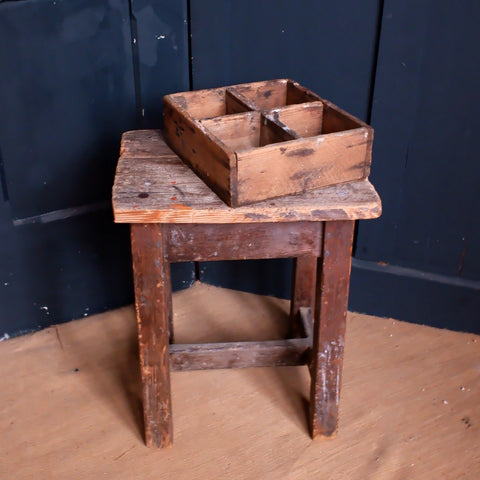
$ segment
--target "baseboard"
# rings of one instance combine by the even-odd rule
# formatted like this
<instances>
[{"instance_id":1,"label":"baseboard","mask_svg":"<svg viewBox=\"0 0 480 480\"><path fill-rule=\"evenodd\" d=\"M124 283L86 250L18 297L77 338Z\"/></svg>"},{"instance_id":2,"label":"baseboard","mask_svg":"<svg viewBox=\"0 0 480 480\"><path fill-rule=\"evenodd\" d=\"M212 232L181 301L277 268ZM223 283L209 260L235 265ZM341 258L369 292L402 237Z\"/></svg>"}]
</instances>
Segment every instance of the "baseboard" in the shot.
<instances>
[{"instance_id":1,"label":"baseboard","mask_svg":"<svg viewBox=\"0 0 480 480\"><path fill-rule=\"evenodd\" d=\"M474 333L480 333L480 282L461 278L423 272L417 270L354 259L352 263L352 272L349 308L353 311L394 318L420 324L460 331L466 331Z\"/></svg>"},{"instance_id":2,"label":"baseboard","mask_svg":"<svg viewBox=\"0 0 480 480\"><path fill-rule=\"evenodd\" d=\"M424 272L397 266L379 264L375 262L353 259L349 306L349 310L385 317L389 317L414 323L460 331L480 333L480 282L461 278ZM200 280L213 285L283 298L290 298L291 266L291 259L237 262L201 262L200 267Z\"/></svg>"}]
</instances>

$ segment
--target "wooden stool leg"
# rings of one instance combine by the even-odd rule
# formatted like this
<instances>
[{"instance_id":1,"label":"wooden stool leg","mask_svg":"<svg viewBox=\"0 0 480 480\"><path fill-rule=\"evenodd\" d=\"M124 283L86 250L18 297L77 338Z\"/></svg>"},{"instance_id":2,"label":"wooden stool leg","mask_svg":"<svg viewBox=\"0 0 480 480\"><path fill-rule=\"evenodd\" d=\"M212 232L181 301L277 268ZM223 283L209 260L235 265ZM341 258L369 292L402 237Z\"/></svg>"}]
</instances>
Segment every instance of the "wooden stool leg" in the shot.
<instances>
[{"instance_id":1,"label":"wooden stool leg","mask_svg":"<svg viewBox=\"0 0 480 480\"><path fill-rule=\"evenodd\" d=\"M317 266L317 256L305 255L294 259L293 270L291 302L290 307L290 323L292 331L289 337L296 337L304 334L300 317L299 311L301 307L314 308L314 302L315 289Z\"/></svg>"},{"instance_id":2,"label":"wooden stool leg","mask_svg":"<svg viewBox=\"0 0 480 480\"><path fill-rule=\"evenodd\" d=\"M173 315L172 296L171 275L170 262L165 262L164 270L165 280L165 290L166 294L165 299L165 309L167 317L167 321L169 332L169 342L170 344L174 343L174 332Z\"/></svg>"},{"instance_id":3,"label":"wooden stool leg","mask_svg":"<svg viewBox=\"0 0 480 480\"><path fill-rule=\"evenodd\" d=\"M171 294L169 276L169 265L164 256L164 243L162 225L156 224L131 224L132 259L133 263L136 313L137 317L141 373L143 388L143 400L145 431L146 446L167 447L173 442L173 427L171 407L169 352L169 321L172 317L171 310Z\"/></svg>"},{"instance_id":4,"label":"wooden stool leg","mask_svg":"<svg viewBox=\"0 0 480 480\"><path fill-rule=\"evenodd\" d=\"M324 223L323 250L323 256L318 259L313 341L313 350L311 371L312 375L309 420L312 437L323 436L331 436L337 432L338 413L344 346L350 277L352 247L354 227L354 221L333 221Z\"/></svg>"}]
</instances>

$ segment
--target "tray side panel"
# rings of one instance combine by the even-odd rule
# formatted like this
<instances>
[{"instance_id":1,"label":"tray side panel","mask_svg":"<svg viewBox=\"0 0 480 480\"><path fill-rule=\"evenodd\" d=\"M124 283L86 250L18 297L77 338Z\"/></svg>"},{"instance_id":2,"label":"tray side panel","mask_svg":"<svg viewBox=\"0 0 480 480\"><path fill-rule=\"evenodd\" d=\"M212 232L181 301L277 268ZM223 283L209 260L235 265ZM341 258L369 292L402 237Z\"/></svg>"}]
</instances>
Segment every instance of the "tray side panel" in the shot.
<instances>
[{"instance_id":1,"label":"tray side panel","mask_svg":"<svg viewBox=\"0 0 480 480\"><path fill-rule=\"evenodd\" d=\"M374 133L374 129L369 125L342 109L327 100L322 100L324 104L323 129L323 133L328 133L352 129L361 127L367 131L366 142L367 140L367 148L364 169L363 177L367 178L370 173L372 158L372 152Z\"/></svg>"},{"instance_id":2,"label":"tray side panel","mask_svg":"<svg viewBox=\"0 0 480 480\"><path fill-rule=\"evenodd\" d=\"M261 114L255 111L236 115L232 115L199 121L214 139L217 139L233 151L252 148L259 145L261 121Z\"/></svg>"},{"instance_id":3,"label":"tray side panel","mask_svg":"<svg viewBox=\"0 0 480 480\"><path fill-rule=\"evenodd\" d=\"M227 153L201 128L199 124L179 110L175 104L165 97L164 102L165 132L165 139L167 143L177 154L221 199L229 205L234 205L236 201L236 182L231 180L235 178L236 167L235 162L235 155Z\"/></svg>"},{"instance_id":4,"label":"tray side panel","mask_svg":"<svg viewBox=\"0 0 480 480\"><path fill-rule=\"evenodd\" d=\"M362 127L365 128L372 128L367 124L344 110L335 105L329 101L322 99L322 103L324 104L324 109L323 113L324 117L323 122L323 133L329 133L353 129Z\"/></svg>"},{"instance_id":5,"label":"tray side panel","mask_svg":"<svg viewBox=\"0 0 480 480\"><path fill-rule=\"evenodd\" d=\"M231 93L241 99L245 99L252 108L261 111L285 105L287 100L287 84L288 80L284 79L277 80L270 80L236 85L229 87Z\"/></svg>"},{"instance_id":6,"label":"tray side panel","mask_svg":"<svg viewBox=\"0 0 480 480\"><path fill-rule=\"evenodd\" d=\"M314 137L295 140L287 143L271 145L260 148L238 153L238 171L237 200L239 206L268 198L272 198L293 193L299 193L330 185L356 180L364 178L365 167L369 149L369 131L365 128L358 128L352 130Z\"/></svg>"},{"instance_id":7,"label":"tray side panel","mask_svg":"<svg viewBox=\"0 0 480 480\"><path fill-rule=\"evenodd\" d=\"M182 92L169 95L168 97L172 104L174 104L182 109L182 111L187 112L192 118L197 120L224 115L226 114L226 104L225 100L226 92L225 86L220 88L208 89L193 91Z\"/></svg>"}]
</instances>

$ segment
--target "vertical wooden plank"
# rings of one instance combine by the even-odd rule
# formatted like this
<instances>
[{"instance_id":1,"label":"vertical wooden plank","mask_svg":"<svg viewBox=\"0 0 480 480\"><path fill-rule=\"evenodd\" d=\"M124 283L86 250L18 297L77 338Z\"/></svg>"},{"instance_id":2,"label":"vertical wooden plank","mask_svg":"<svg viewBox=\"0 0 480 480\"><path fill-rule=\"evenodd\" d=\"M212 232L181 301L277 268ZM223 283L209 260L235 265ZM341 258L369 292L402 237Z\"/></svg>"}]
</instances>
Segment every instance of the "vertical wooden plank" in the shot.
<instances>
[{"instance_id":1,"label":"vertical wooden plank","mask_svg":"<svg viewBox=\"0 0 480 480\"><path fill-rule=\"evenodd\" d=\"M131 229L131 236L135 294L135 302L137 318L141 372L143 389L143 400L145 431L145 438L147 446L165 447L171 445L173 438L173 427L171 405L169 355L169 318L171 318L171 292L169 288L169 268L164 256L164 244L162 226L158 224L132 224Z\"/></svg>"},{"instance_id":2,"label":"vertical wooden plank","mask_svg":"<svg viewBox=\"0 0 480 480\"><path fill-rule=\"evenodd\" d=\"M173 2L169 0L157 0L153 2L146 0L135 0L131 5L133 21L131 22L132 34L135 40L132 46L134 66L137 85L137 100L141 115L141 128L160 128L163 122L162 112L163 104L162 100L164 95L176 92L190 90L189 77L188 28L188 0L180 0ZM165 71L165 65L168 65L168 72Z\"/></svg>"},{"instance_id":3,"label":"vertical wooden plank","mask_svg":"<svg viewBox=\"0 0 480 480\"><path fill-rule=\"evenodd\" d=\"M165 280L166 302L166 308L167 322L169 330L169 343L174 343L174 334L173 315L172 294L171 296L172 288L172 283L170 263L166 261L165 268ZM165 255L165 249L164 252Z\"/></svg>"},{"instance_id":4,"label":"vertical wooden plank","mask_svg":"<svg viewBox=\"0 0 480 480\"><path fill-rule=\"evenodd\" d=\"M58 8L51 2L34 1L22 2L0 2L0 44L5 46L0 51L0 141L12 214L16 219L26 218L44 213L108 200L111 195L111 183L118 158L118 143L122 132L135 128L135 99L129 23L129 0L84 0L64 3ZM55 141L51 137L51 131L55 131ZM97 56L100 50L106 55ZM73 244L72 251L78 250Z\"/></svg>"},{"instance_id":5,"label":"vertical wooden plank","mask_svg":"<svg viewBox=\"0 0 480 480\"><path fill-rule=\"evenodd\" d=\"M326 98L334 100L337 104L365 120L367 116L374 64L380 2L376 0L333 2L321 2L310 0L302 3L302 8L291 8L291 3L284 0L277 1L273 10L267 2L248 0L241 2L227 2L220 0L190 0L191 28L194 57L192 63L193 89L210 88L221 85L232 85L256 79L284 78L286 74ZM290 261L280 261L275 264L276 272L272 276L269 262L253 261L246 263L233 262L228 264L221 262L201 263L202 280L235 289L248 288L256 293L272 294L285 298L290 292L290 285L280 280L288 277L291 272ZM319 49L317 45L334 44L335 49ZM350 40L351 26L355 26L355 43ZM322 28L317 28L318 18L322 18ZM226 38L235 39L235 42L225 43ZM255 61L252 61L252 51L255 51ZM335 66L326 70L325 65ZM260 271L263 281L258 280Z\"/></svg>"},{"instance_id":6,"label":"vertical wooden plank","mask_svg":"<svg viewBox=\"0 0 480 480\"><path fill-rule=\"evenodd\" d=\"M343 360L344 345L350 276L354 221L334 221L325 223L323 241L323 255L318 261L314 321L312 366L311 370L312 378L310 400L309 422L312 437L324 436L328 437L336 433L338 420L338 411Z\"/></svg>"},{"instance_id":7,"label":"vertical wooden plank","mask_svg":"<svg viewBox=\"0 0 480 480\"><path fill-rule=\"evenodd\" d=\"M301 307L314 308L314 301L315 287L317 268L317 256L306 255L294 258L292 281L292 289L290 309L290 319L292 332L292 336L298 336L304 333L299 311Z\"/></svg>"}]
</instances>

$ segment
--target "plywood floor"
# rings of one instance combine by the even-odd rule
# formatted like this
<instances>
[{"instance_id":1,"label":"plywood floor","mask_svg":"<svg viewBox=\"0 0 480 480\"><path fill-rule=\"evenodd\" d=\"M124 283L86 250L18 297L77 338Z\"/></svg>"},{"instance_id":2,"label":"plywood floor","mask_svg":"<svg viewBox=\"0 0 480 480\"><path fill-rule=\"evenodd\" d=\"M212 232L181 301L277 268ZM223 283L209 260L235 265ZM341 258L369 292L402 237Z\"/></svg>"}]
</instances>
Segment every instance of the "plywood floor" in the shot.
<instances>
[{"instance_id":1,"label":"plywood floor","mask_svg":"<svg viewBox=\"0 0 480 480\"><path fill-rule=\"evenodd\" d=\"M130 306L0 343L0 479L9 479L243 479L480 479L480 340L477 336L427 328L353 313L349 313L339 434L332 441L312 442L308 436L305 410L309 385L306 367L271 368L172 373L175 445L167 450L149 450L143 444L134 312ZM177 341L275 338L282 335L288 304L284 301L199 284L174 296ZM282 322L270 322L271 314Z\"/></svg>"}]
</instances>

